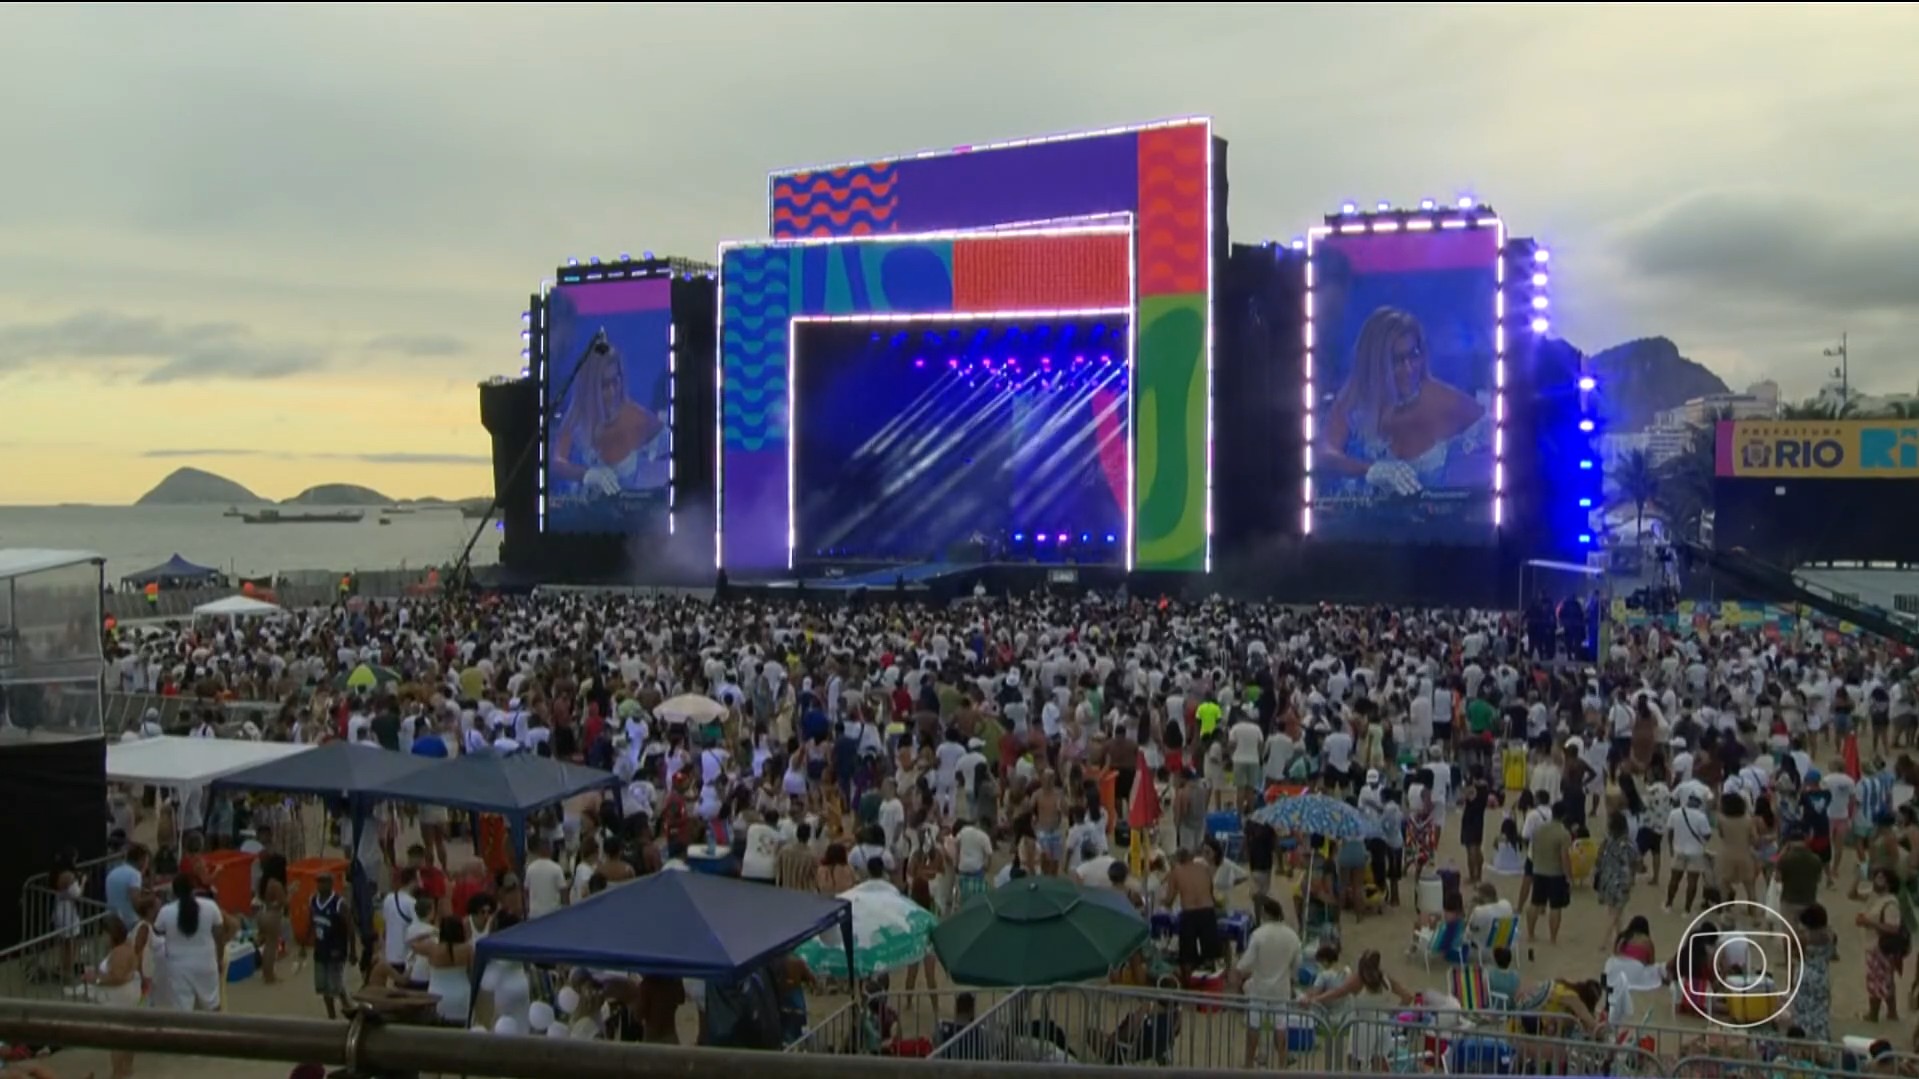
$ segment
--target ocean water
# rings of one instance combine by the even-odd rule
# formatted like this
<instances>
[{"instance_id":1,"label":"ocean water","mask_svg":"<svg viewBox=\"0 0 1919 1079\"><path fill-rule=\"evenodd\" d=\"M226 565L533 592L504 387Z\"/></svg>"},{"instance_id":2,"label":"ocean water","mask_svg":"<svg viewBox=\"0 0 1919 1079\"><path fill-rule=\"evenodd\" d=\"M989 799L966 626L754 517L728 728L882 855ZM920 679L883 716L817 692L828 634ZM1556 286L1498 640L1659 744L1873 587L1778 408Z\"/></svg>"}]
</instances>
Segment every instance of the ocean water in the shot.
<instances>
[{"instance_id":1,"label":"ocean water","mask_svg":"<svg viewBox=\"0 0 1919 1079\"><path fill-rule=\"evenodd\" d=\"M0 547L83 549L104 555L108 580L164 562L176 552L187 560L249 577L296 570L362 571L452 563L480 522L462 517L458 510L419 510L390 518L390 525L379 525L379 507L364 507L365 519L357 524L247 525L237 518L222 517L225 505L127 507L94 506L0 507ZM495 563L502 534L496 520L488 522L472 554L475 565ZM324 512L337 507L282 507L283 513Z\"/></svg>"}]
</instances>

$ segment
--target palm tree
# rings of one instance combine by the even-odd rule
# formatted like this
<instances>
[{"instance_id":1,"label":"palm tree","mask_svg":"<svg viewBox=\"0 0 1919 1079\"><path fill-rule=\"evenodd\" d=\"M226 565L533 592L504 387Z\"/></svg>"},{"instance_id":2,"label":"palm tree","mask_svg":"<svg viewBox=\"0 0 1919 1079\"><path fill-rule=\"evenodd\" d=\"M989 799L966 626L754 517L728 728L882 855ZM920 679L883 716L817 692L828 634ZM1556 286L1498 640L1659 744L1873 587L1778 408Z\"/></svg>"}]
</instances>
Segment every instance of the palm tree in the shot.
<instances>
[{"instance_id":1,"label":"palm tree","mask_svg":"<svg viewBox=\"0 0 1919 1079\"><path fill-rule=\"evenodd\" d=\"M1694 430L1685 451L1661 464L1656 470L1658 501L1667 513L1676 538L1695 542L1699 537L1701 523L1713 504L1713 487L1716 476L1716 439L1713 434L1718 421L1733 419L1730 408L1716 408L1705 423Z\"/></svg>"},{"instance_id":2,"label":"palm tree","mask_svg":"<svg viewBox=\"0 0 1919 1079\"><path fill-rule=\"evenodd\" d=\"M1643 520L1645 505L1657 495L1661 479L1651 459L1643 449L1633 449L1621 456L1614 464L1611 477L1615 486L1622 495L1632 501L1636 510L1635 529L1636 543L1643 532Z\"/></svg>"}]
</instances>

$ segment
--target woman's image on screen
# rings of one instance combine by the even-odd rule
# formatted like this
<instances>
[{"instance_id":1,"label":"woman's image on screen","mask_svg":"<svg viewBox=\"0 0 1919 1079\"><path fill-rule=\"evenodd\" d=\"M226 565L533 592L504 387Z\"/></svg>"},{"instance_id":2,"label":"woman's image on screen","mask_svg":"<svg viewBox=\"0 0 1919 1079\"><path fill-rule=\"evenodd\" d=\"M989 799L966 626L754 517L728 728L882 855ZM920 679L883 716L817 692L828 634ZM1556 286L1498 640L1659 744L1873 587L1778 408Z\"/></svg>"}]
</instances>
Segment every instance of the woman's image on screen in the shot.
<instances>
[{"instance_id":1,"label":"woman's image on screen","mask_svg":"<svg viewBox=\"0 0 1919 1079\"><path fill-rule=\"evenodd\" d=\"M658 415L633 399L619 349L613 347L602 329L585 349L561 417L550 461L551 474L562 491L593 498L657 486L665 479L647 466L649 446L664 433L665 425Z\"/></svg>"},{"instance_id":2,"label":"woman's image on screen","mask_svg":"<svg viewBox=\"0 0 1919 1079\"><path fill-rule=\"evenodd\" d=\"M1314 457L1315 478L1331 493L1362 494L1384 499L1415 497L1432 488L1486 485L1484 461L1473 462L1490 447L1490 420L1485 406L1472 395L1433 375L1429 365L1428 334L1417 317L1402 309L1386 306L1373 309L1357 335L1346 377L1319 422Z\"/></svg>"}]
</instances>

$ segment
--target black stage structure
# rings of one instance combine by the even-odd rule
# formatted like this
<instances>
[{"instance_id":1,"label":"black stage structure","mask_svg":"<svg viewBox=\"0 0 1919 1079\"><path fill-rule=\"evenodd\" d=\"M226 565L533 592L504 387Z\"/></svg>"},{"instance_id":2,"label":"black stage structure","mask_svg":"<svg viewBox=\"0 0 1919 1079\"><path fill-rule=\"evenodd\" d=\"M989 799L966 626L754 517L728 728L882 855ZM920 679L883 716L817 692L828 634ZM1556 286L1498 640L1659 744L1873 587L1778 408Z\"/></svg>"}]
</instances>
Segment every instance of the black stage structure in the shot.
<instances>
[{"instance_id":1,"label":"black stage structure","mask_svg":"<svg viewBox=\"0 0 1919 1079\"><path fill-rule=\"evenodd\" d=\"M1504 327L1506 345L1504 515L1496 536L1475 546L1333 541L1303 534L1300 510L1304 471L1303 330L1307 253L1295 244L1234 245L1222 237L1216 306L1214 573L1206 574L1130 573L1108 560L1011 552L1000 536L947 548L910 565L806 554L778 579L718 581L727 591L842 598L910 595L935 599L969 596L980 585L995 593L1046 588L1193 597L1216 593L1294 602L1397 603L1495 608L1509 605L1528 558L1584 561L1585 484L1595 476L1578 465L1593 456L1592 437L1578 426L1593 406L1582 355L1541 328L1518 283L1534 279L1535 241L1506 238L1504 278L1514 290ZM703 265L676 262L672 320L683 346L674 384L677 528L672 536L558 534L540 529L537 468L520 462L538 453L542 403L556 388L540 386L542 297L535 297L527 376L482 385L482 416L491 435L503 531L501 581L505 585L714 586L712 545L716 334L715 284ZM634 263L632 272L658 272L668 260ZM568 265L556 274L561 282L590 269ZM1327 217L1329 226L1356 220L1344 213Z\"/></svg>"},{"instance_id":2,"label":"black stage structure","mask_svg":"<svg viewBox=\"0 0 1919 1079\"><path fill-rule=\"evenodd\" d=\"M520 378L491 380L479 386L482 421L490 435L497 511L479 534L484 543L487 529L498 529L499 567L493 576L501 586L523 587L546 583L704 587L713 582L715 356L717 345L717 276L710 262L651 255L556 268L550 285L665 278L671 281L671 321L675 355L670 388L672 526L670 532L642 535L618 532L568 532L543 527L541 444L547 433L546 402L564 397L567 386L545 384L549 288L531 296L525 316L524 368Z\"/></svg>"}]
</instances>

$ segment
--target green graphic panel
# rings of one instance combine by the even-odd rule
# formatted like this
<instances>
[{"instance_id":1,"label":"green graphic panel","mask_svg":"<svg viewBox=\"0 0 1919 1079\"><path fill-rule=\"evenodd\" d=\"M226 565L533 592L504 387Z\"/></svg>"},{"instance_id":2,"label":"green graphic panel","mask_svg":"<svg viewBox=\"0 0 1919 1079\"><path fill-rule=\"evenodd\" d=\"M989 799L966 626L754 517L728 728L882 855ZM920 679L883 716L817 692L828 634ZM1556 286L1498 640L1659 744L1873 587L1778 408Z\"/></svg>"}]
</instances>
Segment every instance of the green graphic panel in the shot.
<instances>
[{"instance_id":1,"label":"green graphic panel","mask_svg":"<svg viewBox=\"0 0 1919 1079\"><path fill-rule=\"evenodd\" d=\"M1139 324L1134 386L1137 430L1136 469L1135 566L1141 570L1201 571L1205 564L1206 445L1207 374L1204 361L1206 298L1203 293L1139 297Z\"/></svg>"}]
</instances>

